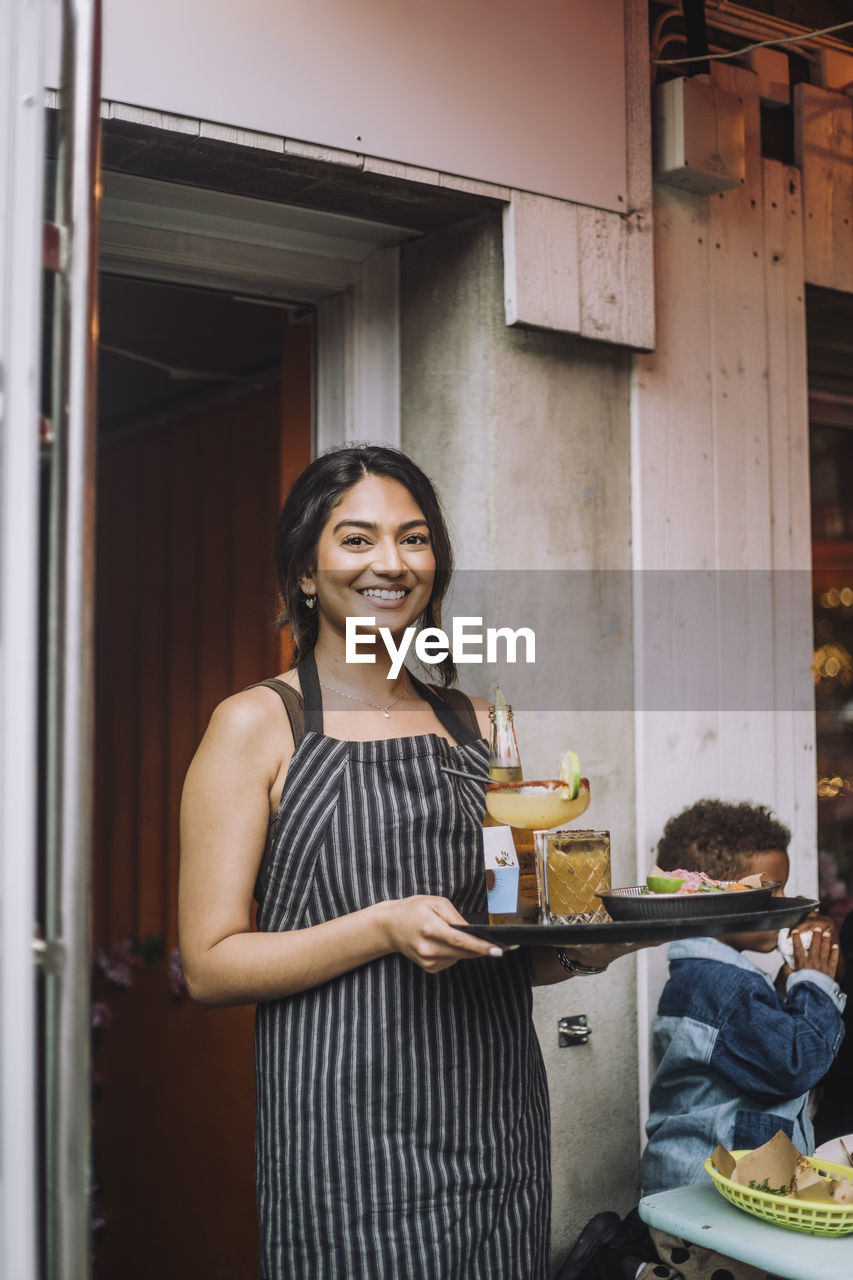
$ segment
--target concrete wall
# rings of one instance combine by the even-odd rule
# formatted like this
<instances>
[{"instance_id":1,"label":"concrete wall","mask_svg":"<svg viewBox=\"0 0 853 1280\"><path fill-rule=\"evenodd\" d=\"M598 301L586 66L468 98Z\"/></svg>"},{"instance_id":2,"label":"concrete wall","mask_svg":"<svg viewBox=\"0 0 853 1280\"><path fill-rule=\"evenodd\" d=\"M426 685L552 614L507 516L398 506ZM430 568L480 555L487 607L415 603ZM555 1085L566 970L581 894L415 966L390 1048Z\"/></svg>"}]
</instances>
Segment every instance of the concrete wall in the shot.
<instances>
[{"instance_id":1,"label":"concrete wall","mask_svg":"<svg viewBox=\"0 0 853 1280\"><path fill-rule=\"evenodd\" d=\"M629 354L562 335L507 328L504 321L500 225L489 219L446 229L404 246L402 268L402 446L435 478L452 524L460 569L532 571L536 591L547 588L547 570L628 569L631 565ZM634 960L622 959L603 977L576 980L536 992L536 1020L549 1074L553 1111L554 1247L556 1262L591 1215L605 1208L625 1212L638 1198L638 1119ZM521 710L516 722L526 776L551 776L562 749L574 745L591 782L590 824L611 829L614 883L630 883L634 872L633 730L630 709L602 712ZM587 1013L594 1032L586 1046L558 1049L556 1023L561 1015ZM461 680L467 690L487 697L492 691L486 667L470 667ZM630 618L621 618L620 658L630 663ZM490 604L489 574L477 575L485 609ZM571 612L571 601L553 598L555 620Z\"/></svg>"}]
</instances>

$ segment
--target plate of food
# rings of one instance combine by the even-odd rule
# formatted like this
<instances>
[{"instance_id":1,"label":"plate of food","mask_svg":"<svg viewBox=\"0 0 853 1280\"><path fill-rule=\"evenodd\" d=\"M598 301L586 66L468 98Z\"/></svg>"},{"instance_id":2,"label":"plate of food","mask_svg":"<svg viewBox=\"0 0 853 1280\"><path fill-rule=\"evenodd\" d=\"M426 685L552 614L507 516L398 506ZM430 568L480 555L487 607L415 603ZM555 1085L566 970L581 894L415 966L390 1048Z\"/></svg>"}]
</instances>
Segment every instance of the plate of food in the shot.
<instances>
[{"instance_id":1,"label":"plate of food","mask_svg":"<svg viewBox=\"0 0 853 1280\"><path fill-rule=\"evenodd\" d=\"M779 883L752 875L738 881L716 880L702 872L684 870L664 871L655 868L644 884L612 889L599 895L608 913L614 921L676 919L756 912L768 907Z\"/></svg>"}]
</instances>

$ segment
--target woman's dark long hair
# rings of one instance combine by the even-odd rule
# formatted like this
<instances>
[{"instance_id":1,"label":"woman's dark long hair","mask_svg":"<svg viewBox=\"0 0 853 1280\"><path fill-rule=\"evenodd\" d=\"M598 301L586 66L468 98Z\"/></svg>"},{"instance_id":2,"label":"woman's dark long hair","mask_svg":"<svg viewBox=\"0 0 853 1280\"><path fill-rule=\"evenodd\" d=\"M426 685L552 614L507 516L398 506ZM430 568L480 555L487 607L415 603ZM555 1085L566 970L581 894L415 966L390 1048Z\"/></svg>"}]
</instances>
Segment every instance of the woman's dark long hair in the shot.
<instances>
[{"instance_id":1,"label":"woman's dark long hair","mask_svg":"<svg viewBox=\"0 0 853 1280\"><path fill-rule=\"evenodd\" d=\"M274 544L275 562L282 602L278 626L290 628L297 662L313 650L318 634L317 611L306 606L298 577L315 568L319 537L335 505L352 486L370 475L391 478L405 487L420 508L429 528L436 565L431 596L420 620L422 627L441 627L441 608L453 571L452 545L436 491L426 474L401 451L387 447L367 444L338 447L318 457L302 472L291 487L277 522ZM457 669L450 655L437 664L443 686L454 683Z\"/></svg>"}]
</instances>

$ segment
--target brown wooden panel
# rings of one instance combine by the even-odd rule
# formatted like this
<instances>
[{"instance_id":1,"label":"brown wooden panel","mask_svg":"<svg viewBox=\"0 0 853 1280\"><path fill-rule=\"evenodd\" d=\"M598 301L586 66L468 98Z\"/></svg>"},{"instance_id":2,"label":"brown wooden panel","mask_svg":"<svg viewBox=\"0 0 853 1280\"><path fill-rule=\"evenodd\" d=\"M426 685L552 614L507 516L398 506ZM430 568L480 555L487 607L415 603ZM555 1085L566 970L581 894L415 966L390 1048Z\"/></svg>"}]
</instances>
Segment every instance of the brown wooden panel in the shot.
<instances>
[{"instance_id":1,"label":"brown wooden panel","mask_svg":"<svg viewBox=\"0 0 853 1280\"><path fill-rule=\"evenodd\" d=\"M315 330L305 317L286 326L283 333L281 379L281 419L280 496L282 500L294 481L311 459L312 449L313 346Z\"/></svg>"},{"instance_id":2,"label":"brown wooden panel","mask_svg":"<svg viewBox=\"0 0 853 1280\"><path fill-rule=\"evenodd\" d=\"M278 383L225 399L111 444L102 451L99 504L96 835L94 897L95 943L108 949L127 934L161 933L169 950L177 944L178 820L182 780L214 705L239 686L273 673L278 665L271 541L284 473L300 471L310 458L310 364L310 328L285 326L292 393L284 411ZM96 1249L96 1279L229 1280L253 1275L256 1269L253 1154L252 1008L207 1011L168 994L164 967L137 969L130 990L101 987L118 1013L113 1024L98 1032L94 1066L101 1082L95 1108L95 1170L108 1222Z\"/></svg>"},{"instance_id":3,"label":"brown wooden panel","mask_svg":"<svg viewBox=\"0 0 853 1280\"><path fill-rule=\"evenodd\" d=\"M156 432L144 443L139 460L140 497L139 518L139 577L134 589L138 605L139 662L137 688L139 706L138 845L137 878L138 901L136 935L143 938L150 933L165 933L168 797L167 708L168 688L164 675L168 668L168 593L169 533L164 490L168 440L163 432Z\"/></svg>"},{"instance_id":4,"label":"brown wooden panel","mask_svg":"<svg viewBox=\"0 0 853 1280\"><path fill-rule=\"evenodd\" d=\"M294 480L311 460L313 444L313 360L314 326L305 318L285 326L283 337L281 381L281 433L280 474L278 504L280 508ZM279 634L279 665L282 672L292 666L293 654L289 633L286 629Z\"/></svg>"},{"instance_id":5,"label":"brown wooden panel","mask_svg":"<svg viewBox=\"0 0 853 1280\"><path fill-rule=\"evenodd\" d=\"M162 933L168 945L177 945L178 814L183 777L215 704L234 691L278 669L272 541L280 487L281 391L277 382L189 413L168 427L136 432L102 451L99 537L97 792L96 821L99 833L95 859L95 937L100 945L111 945L123 937ZM310 422L301 429L302 448L310 436Z\"/></svg>"},{"instance_id":6,"label":"brown wooden panel","mask_svg":"<svg viewBox=\"0 0 853 1280\"><path fill-rule=\"evenodd\" d=\"M847 95L830 92L808 83L800 83L794 87L794 113L796 165L801 170L804 215L805 275L807 283L850 292L853 288L853 255L850 251L851 221L853 217L853 105Z\"/></svg>"},{"instance_id":7,"label":"brown wooden panel","mask_svg":"<svg viewBox=\"0 0 853 1280\"><path fill-rule=\"evenodd\" d=\"M116 493L113 528L104 532L113 542L114 572L106 608L106 634L101 637L101 659L111 668L112 686L108 718L109 726L104 749L110 761L113 782L105 799L108 811L107 853L109 861L108 894L108 930L111 941L135 934L137 918L138 794L138 713L137 678L139 667L137 582L138 578L138 462L135 449L117 446L111 459L111 482Z\"/></svg>"},{"instance_id":8,"label":"brown wooden panel","mask_svg":"<svg viewBox=\"0 0 853 1280\"><path fill-rule=\"evenodd\" d=\"M252 400L251 409L238 429L239 446L236 453L234 469L234 518L231 568L234 586L234 601L232 615L232 689L239 689L272 673L277 665L277 638L275 630L275 579L273 565L273 538L278 499L280 386L276 383L265 388ZM258 615L255 625L246 625L253 610Z\"/></svg>"},{"instance_id":9,"label":"brown wooden panel","mask_svg":"<svg viewBox=\"0 0 853 1280\"><path fill-rule=\"evenodd\" d=\"M199 665L199 691L202 722L206 723L216 704L233 691L230 684L233 598L233 575L230 551L235 515L233 507L234 404L227 404L215 415L211 412L206 423L198 452L201 486L200 630L197 637L196 654Z\"/></svg>"},{"instance_id":10,"label":"brown wooden panel","mask_svg":"<svg viewBox=\"0 0 853 1280\"><path fill-rule=\"evenodd\" d=\"M99 1206L107 1221L95 1237L95 1277L104 1280L248 1280L257 1272L253 1145L252 1008L209 1010L170 995L162 968L140 967L129 990L98 987L98 996L106 994L114 1013L114 1023L97 1033L93 1064L99 1081L93 1109L96 1184Z\"/></svg>"},{"instance_id":11,"label":"brown wooden panel","mask_svg":"<svg viewBox=\"0 0 853 1280\"><path fill-rule=\"evenodd\" d=\"M112 534L115 518L115 485L113 481L112 452L101 453L98 466L98 489L96 543L98 586L95 597L95 666L96 678L95 701L95 741L93 822L92 905L93 937L101 944L108 938L111 796L115 787L113 756L108 748L112 736L111 725L115 685L110 638L110 606L114 596L113 585L116 569Z\"/></svg>"},{"instance_id":12,"label":"brown wooden panel","mask_svg":"<svg viewBox=\"0 0 853 1280\"><path fill-rule=\"evenodd\" d=\"M198 443L196 432L185 429L170 431L167 485L167 506L170 536L169 557L169 620L168 633L167 706L168 796L166 916L164 922L164 935L169 946L177 945L177 892L179 857L178 835L180 799L184 776L201 735L201 721L198 702L198 670L196 646L200 622L200 494L198 480Z\"/></svg>"}]
</instances>

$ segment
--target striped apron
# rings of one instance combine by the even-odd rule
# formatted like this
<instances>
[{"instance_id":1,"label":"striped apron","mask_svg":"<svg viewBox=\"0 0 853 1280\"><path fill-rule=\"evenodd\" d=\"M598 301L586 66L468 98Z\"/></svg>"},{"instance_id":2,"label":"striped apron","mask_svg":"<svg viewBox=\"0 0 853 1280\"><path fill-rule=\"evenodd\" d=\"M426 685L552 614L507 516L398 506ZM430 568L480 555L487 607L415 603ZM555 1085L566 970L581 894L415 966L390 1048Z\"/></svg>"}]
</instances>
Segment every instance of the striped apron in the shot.
<instances>
[{"instance_id":1,"label":"striped apron","mask_svg":"<svg viewBox=\"0 0 853 1280\"><path fill-rule=\"evenodd\" d=\"M259 1004L256 1019L256 1136L261 1278L268 1280L543 1280L548 1273L550 1193L548 1096L544 1068L531 1017L531 996L524 951L512 951L500 958L463 961L432 975L399 954L382 957L304 993ZM488 750L430 690L420 687L459 746L435 735L366 742L339 741L323 735L320 688L312 661L300 667L307 729L292 758L258 887L258 927L263 931L294 930L332 919L381 901L422 893L446 896L465 915L485 909L481 838L483 787L443 772L442 765L485 771Z\"/></svg>"}]
</instances>

